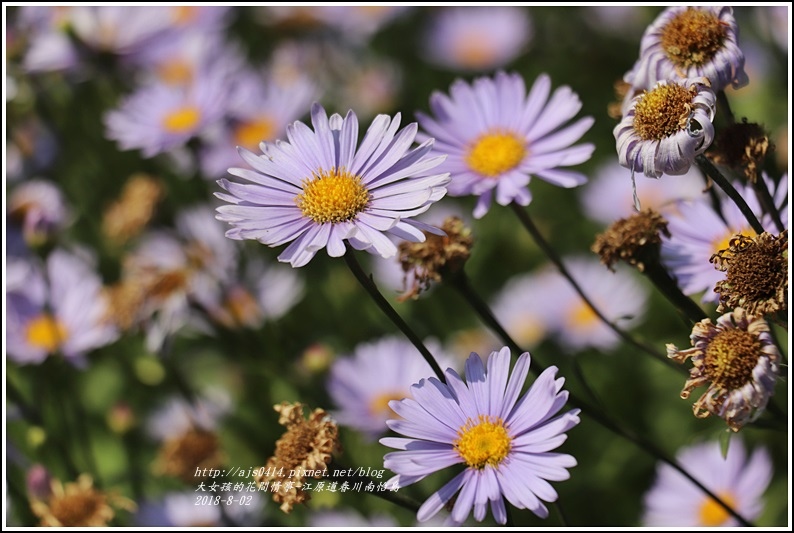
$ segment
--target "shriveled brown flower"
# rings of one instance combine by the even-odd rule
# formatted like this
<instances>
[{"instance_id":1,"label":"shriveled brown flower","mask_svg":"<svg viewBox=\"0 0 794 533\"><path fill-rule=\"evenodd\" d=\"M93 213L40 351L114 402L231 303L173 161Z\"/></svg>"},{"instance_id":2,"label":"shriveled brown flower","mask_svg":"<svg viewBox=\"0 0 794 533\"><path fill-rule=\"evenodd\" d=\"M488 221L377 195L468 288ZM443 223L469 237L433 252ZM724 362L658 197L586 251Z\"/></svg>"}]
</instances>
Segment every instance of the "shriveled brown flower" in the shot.
<instances>
[{"instance_id":1,"label":"shriveled brown flower","mask_svg":"<svg viewBox=\"0 0 794 533\"><path fill-rule=\"evenodd\" d=\"M681 399L687 399L693 389L702 385L708 385L707 389L692 407L696 417L703 418L713 415L723 418L732 431L738 431L747 423L756 419L765 408L773 393L778 373L779 352L771 336L768 323L761 318L748 315L744 309L739 308L718 318L715 326L708 318L694 325L690 338L693 348L681 351L673 344L667 344L668 357L682 364L690 357L693 365L681 394Z\"/></svg>"},{"instance_id":2,"label":"shriveled brown flower","mask_svg":"<svg viewBox=\"0 0 794 533\"><path fill-rule=\"evenodd\" d=\"M208 469L219 469L225 462L225 456L222 451L220 441L216 433L202 428L191 428L183 434L166 439L161 446L153 467L154 473L158 475L177 477L188 483L193 483L198 479L206 477Z\"/></svg>"},{"instance_id":3,"label":"shriveled brown flower","mask_svg":"<svg viewBox=\"0 0 794 533\"><path fill-rule=\"evenodd\" d=\"M268 459L267 464L255 472L254 477L258 485L268 484L274 500L280 504L280 509L286 513L290 512L295 504L306 502L310 499L310 494L302 489L304 479L315 479L324 477L334 451L339 450L338 427L325 410L317 408L311 413L308 419L304 418L304 405L298 402L292 403L283 402L273 407L279 414L279 423L288 429L277 442L274 455Z\"/></svg>"},{"instance_id":4,"label":"shriveled brown flower","mask_svg":"<svg viewBox=\"0 0 794 533\"><path fill-rule=\"evenodd\" d=\"M152 217L157 203L163 195L163 187L157 180L146 174L139 173L132 175L125 185L119 198L105 209L102 221L102 230L107 239L116 244L122 244L139 234Z\"/></svg>"},{"instance_id":5,"label":"shriveled brown flower","mask_svg":"<svg viewBox=\"0 0 794 533\"><path fill-rule=\"evenodd\" d=\"M764 315L787 311L788 279L788 246L787 229L776 237L766 232L753 238L738 234L729 241L729 247L714 254L710 259L717 269L726 273L726 278L716 283L714 291L719 294L719 302L718 312L722 312L727 308L743 307L750 315Z\"/></svg>"},{"instance_id":6,"label":"shriveled brown flower","mask_svg":"<svg viewBox=\"0 0 794 533\"><path fill-rule=\"evenodd\" d=\"M86 474L81 474L76 481L64 484L57 480L52 480L50 484L51 492L43 498L31 497L31 511L40 519L39 526L58 527L106 527L115 515L114 507L129 510L135 510L135 504L130 500L115 494L102 492L94 488L92 478Z\"/></svg>"},{"instance_id":7,"label":"shriveled brown flower","mask_svg":"<svg viewBox=\"0 0 794 533\"><path fill-rule=\"evenodd\" d=\"M597 236L591 250L600 256L601 262L611 270L616 262L623 261L643 272L648 262L658 262L662 236L670 237L667 222L660 214L651 209L645 209L626 218L620 219L614 223L603 233Z\"/></svg>"},{"instance_id":8,"label":"shriveled brown flower","mask_svg":"<svg viewBox=\"0 0 794 533\"><path fill-rule=\"evenodd\" d=\"M425 232L426 240L420 243L404 242L399 245L398 257L404 272L404 292L398 300L403 301L412 298L416 299L420 293L429 289L432 283L441 281L445 274L456 272L463 268L464 264L468 260L473 242L470 229L466 227L461 219L457 217L448 217L444 222L441 228L447 235L441 236Z\"/></svg>"},{"instance_id":9,"label":"shriveled brown flower","mask_svg":"<svg viewBox=\"0 0 794 533\"><path fill-rule=\"evenodd\" d=\"M749 123L745 121L733 124L721 130L716 137L709 154L715 163L729 167L743 174L749 182L754 183L758 180L760 170L763 166L770 144L768 135L760 125L755 123Z\"/></svg>"}]
</instances>

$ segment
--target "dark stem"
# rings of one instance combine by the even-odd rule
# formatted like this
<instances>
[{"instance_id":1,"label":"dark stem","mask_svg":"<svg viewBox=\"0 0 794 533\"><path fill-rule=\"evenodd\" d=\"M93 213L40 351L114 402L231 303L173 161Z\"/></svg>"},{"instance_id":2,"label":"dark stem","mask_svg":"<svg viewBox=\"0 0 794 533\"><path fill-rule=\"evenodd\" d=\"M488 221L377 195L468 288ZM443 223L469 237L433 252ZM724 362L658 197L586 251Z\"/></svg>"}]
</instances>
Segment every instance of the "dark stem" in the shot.
<instances>
[{"instance_id":1,"label":"dark stem","mask_svg":"<svg viewBox=\"0 0 794 533\"><path fill-rule=\"evenodd\" d=\"M764 232L764 228L741 195L712 163L708 158L701 154L696 157L696 162L701 170L721 188L734 202L748 221L754 231L759 235Z\"/></svg>"},{"instance_id":2,"label":"dark stem","mask_svg":"<svg viewBox=\"0 0 794 533\"><path fill-rule=\"evenodd\" d=\"M774 202L774 200L764 181L759 178L752 184L758 200L762 208L772 219L779 233L781 233L786 229L783 223L778 209Z\"/></svg>"},{"instance_id":3,"label":"dark stem","mask_svg":"<svg viewBox=\"0 0 794 533\"><path fill-rule=\"evenodd\" d=\"M718 108L724 108L726 118L730 125L735 123L735 118L724 90L719 90L721 91L717 91L717 100Z\"/></svg>"},{"instance_id":4,"label":"dark stem","mask_svg":"<svg viewBox=\"0 0 794 533\"><path fill-rule=\"evenodd\" d=\"M645 264L645 269L641 272L648 277L662 294L693 324L699 322L707 317L704 311L690 298L683 293L677 284L662 265L657 262L650 262Z\"/></svg>"},{"instance_id":5,"label":"dark stem","mask_svg":"<svg viewBox=\"0 0 794 533\"><path fill-rule=\"evenodd\" d=\"M713 493L694 478L672 459L668 457L650 441L628 430L621 427L610 419L602 410L595 408L581 401L572 391L568 391L568 403L578 408L585 414L610 431L628 440L657 459L668 464L678 471L719 504L742 524L746 526L752 525ZM462 271L459 273L446 279L462 294L465 300L469 302L484 322L490 326L502 339L510 349L518 353L526 352L511 338L495 318L488 307L471 287ZM530 368L530 372L537 376L544 368L534 360Z\"/></svg>"},{"instance_id":6,"label":"dark stem","mask_svg":"<svg viewBox=\"0 0 794 533\"><path fill-rule=\"evenodd\" d=\"M676 364L668 359L665 355L658 353L655 349L640 342L614 324L593 304L567 269L560 258L543 237L523 207L511 202L510 206L541 249L554 264L582 299L605 324L624 340L633 346L648 354L672 368L679 368Z\"/></svg>"},{"instance_id":7,"label":"dark stem","mask_svg":"<svg viewBox=\"0 0 794 533\"><path fill-rule=\"evenodd\" d=\"M351 271L362 286L372 298L381 310L400 330L417 349L431 367L433 371L441 382L447 384L442 370L433 356L414 332L383 296L371 278L365 274L360 264L355 257L352 249L348 247L344 256L345 261Z\"/></svg>"}]
</instances>

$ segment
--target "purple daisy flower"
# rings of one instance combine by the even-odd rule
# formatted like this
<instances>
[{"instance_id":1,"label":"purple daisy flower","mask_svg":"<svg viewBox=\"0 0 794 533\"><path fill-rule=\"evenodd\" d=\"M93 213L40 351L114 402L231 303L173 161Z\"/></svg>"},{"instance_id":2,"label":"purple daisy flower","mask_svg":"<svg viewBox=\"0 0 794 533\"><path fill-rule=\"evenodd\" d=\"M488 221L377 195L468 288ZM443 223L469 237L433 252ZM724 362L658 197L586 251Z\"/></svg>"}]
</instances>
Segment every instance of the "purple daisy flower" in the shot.
<instances>
[{"instance_id":1,"label":"purple daisy flower","mask_svg":"<svg viewBox=\"0 0 794 533\"><path fill-rule=\"evenodd\" d=\"M528 185L532 174L561 187L575 187L588 181L583 174L558 168L579 164L589 159L595 146L588 143L572 146L593 124L593 117L585 117L570 125L565 125L581 108L580 99L567 87L558 88L549 98L551 80L545 73L537 79L527 96L524 79L517 74L499 72L492 78L480 77L471 85L459 79L451 85L450 96L435 91L431 97L430 106L435 118L417 112L419 123L427 135L436 137L435 151L450 155L440 169L452 173L448 192L453 196L475 195L479 198L473 214L478 219L487 213L494 193L499 205L508 205L512 202L525 206L532 200Z\"/></svg>"},{"instance_id":2,"label":"purple daisy flower","mask_svg":"<svg viewBox=\"0 0 794 533\"><path fill-rule=\"evenodd\" d=\"M428 60L440 66L456 70L473 71L484 71L500 68L517 57L523 52L533 36L532 22L526 8L503 6L467 6L451 8L447 7L440 9L424 39Z\"/></svg>"},{"instance_id":3,"label":"purple daisy flower","mask_svg":"<svg viewBox=\"0 0 794 533\"><path fill-rule=\"evenodd\" d=\"M60 354L76 365L83 365L85 353L113 342L118 338L118 331L109 319L110 308L104 295L102 282L87 259L63 250L55 250L47 257L46 274L35 264L19 259L9 259L6 296L8 305L7 328L7 354L13 360L21 364L37 364L43 362L49 355Z\"/></svg>"},{"instance_id":4,"label":"purple daisy flower","mask_svg":"<svg viewBox=\"0 0 794 533\"><path fill-rule=\"evenodd\" d=\"M329 395L341 409L333 414L339 423L363 432L369 439L374 440L388 431L386 420L394 415L389 406L390 401L410 397L410 387L431 371L430 367L411 343L402 338L386 337L373 342L364 343L356 347L353 356L337 359L331 368L327 386ZM436 356L440 366L445 368L452 360L449 356L441 356L438 343L428 343L428 346Z\"/></svg>"},{"instance_id":5,"label":"purple daisy flower","mask_svg":"<svg viewBox=\"0 0 794 533\"><path fill-rule=\"evenodd\" d=\"M432 377L421 380L411 388L413 398L390 402L390 406L402 419L388 421L389 428L408 438L382 438L380 443L402 451L385 454L383 465L398 474L386 483L387 488L397 488L417 482L434 472L463 462L466 468L427 500L418 511L417 520L424 521L435 515L460 491L452 508L451 519L458 524L464 522L473 508L476 521L484 520L489 502L497 523L505 524L507 517L503 497L518 508L531 510L542 519L548 516L548 510L541 500L551 502L557 500L557 494L548 482L569 479L568 469L577 464L571 455L551 452L566 440L565 432L579 423L578 408L555 417L567 400L568 392L562 390L564 378L555 379L557 368L551 367L543 372L527 392L518 399L530 366L530 353L520 355L510 377L510 350L505 346L498 352L492 352L487 361L487 370L478 354L472 353L465 365L466 383L452 369L445 371L447 385Z\"/></svg>"},{"instance_id":6,"label":"purple daisy flower","mask_svg":"<svg viewBox=\"0 0 794 533\"><path fill-rule=\"evenodd\" d=\"M695 157L709 147L714 137L713 119L716 107L716 96L705 78L695 78L679 81L659 81L654 88L633 98L621 121L613 130L620 164L633 172L640 172L651 178L660 178L663 174L680 175L687 173L694 162Z\"/></svg>"},{"instance_id":7,"label":"purple daisy flower","mask_svg":"<svg viewBox=\"0 0 794 533\"><path fill-rule=\"evenodd\" d=\"M738 44L739 29L730 6L709 6L695 7L683 5L666 8L646 30L641 41L640 57L632 69L623 77L626 82L639 89L650 89L659 81L703 77L709 80L712 90L719 91L730 85L734 88L740 88L748 83L748 78L744 70L744 55Z\"/></svg>"},{"instance_id":8,"label":"purple daisy flower","mask_svg":"<svg viewBox=\"0 0 794 533\"><path fill-rule=\"evenodd\" d=\"M444 156L429 157L434 141L429 139L414 149L409 149L416 136L417 128L415 122L399 131L400 115L392 119L386 115L377 116L358 147L358 119L351 109L344 119L338 114L328 117L324 108L316 102L311 111L314 132L302 122L296 122L287 128L288 142L261 143L262 156L240 148L240 155L254 169L232 168L229 172L253 184L241 184L222 179L217 182L229 193L216 193L217 197L232 204L219 207L217 218L234 226L225 235L233 240L252 239L272 247L291 243L278 257L279 261L291 263L293 267L304 266L324 247L332 258L345 255L345 240L355 249L364 249L384 257L395 256L398 247L384 234L389 233L414 242L424 242L423 230L439 234L438 229L410 218L423 212L446 194L447 173L427 175L428 171L443 162Z\"/></svg>"},{"instance_id":9,"label":"purple daisy flower","mask_svg":"<svg viewBox=\"0 0 794 533\"><path fill-rule=\"evenodd\" d=\"M187 88L160 83L144 87L126 98L118 108L105 115L106 136L117 141L122 150L140 149L144 157L151 157L174 148L181 147L210 124L221 118L224 110L224 101L227 88L219 77L210 75L200 80L196 80Z\"/></svg>"},{"instance_id":10,"label":"purple daisy flower","mask_svg":"<svg viewBox=\"0 0 794 533\"><path fill-rule=\"evenodd\" d=\"M773 466L768 452L763 448L758 448L748 457L741 439L733 438L728 448L727 455L723 455L720 443L712 442L693 445L679 450L676 461L688 472L739 514L748 520L754 520L761 514L763 507L762 497L770 482L773 474ZM667 464L659 464L655 484L644 496L645 509L642 521L646 527L738 527L738 523L725 509L676 470Z\"/></svg>"}]
</instances>

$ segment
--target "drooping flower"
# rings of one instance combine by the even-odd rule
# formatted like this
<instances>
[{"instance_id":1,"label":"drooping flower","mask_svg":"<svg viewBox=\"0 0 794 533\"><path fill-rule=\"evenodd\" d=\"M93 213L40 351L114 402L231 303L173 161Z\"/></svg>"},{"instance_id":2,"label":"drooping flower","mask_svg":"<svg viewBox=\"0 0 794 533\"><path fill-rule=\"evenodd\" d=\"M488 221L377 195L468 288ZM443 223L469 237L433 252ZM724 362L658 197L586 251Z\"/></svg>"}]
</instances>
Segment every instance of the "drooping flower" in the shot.
<instances>
[{"instance_id":1,"label":"drooping flower","mask_svg":"<svg viewBox=\"0 0 794 533\"><path fill-rule=\"evenodd\" d=\"M497 522L504 524L507 518L504 498L517 508L529 509L543 519L549 514L542 501L556 501L557 494L548 482L569 479L568 469L577 464L571 455L553 452L566 438L565 432L579 423L578 408L556 416L567 400L568 393L562 390L564 378L555 379L557 368L552 367L543 372L527 392L519 398L530 365L530 356L526 352L519 357L510 376L510 350L505 347L490 355L486 365L476 353L472 353L465 365L466 382L452 369L445 371L446 385L433 377L421 380L411 388L412 399L390 402L390 406L401 418L388 421L389 428L406 437L381 439L381 444L401 450L384 455L384 466L398 474L386 483L387 488L398 488L420 481L430 474L457 464L465 464L465 469L423 503L416 516L422 522L434 516L457 494L450 518L457 523L463 523L474 508L475 520L483 521L489 504Z\"/></svg>"},{"instance_id":2,"label":"drooping flower","mask_svg":"<svg viewBox=\"0 0 794 533\"><path fill-rule=\"evenodd\" d=\"M410 386L433 371L414 346L404 338L386 337L376 341L364 343L356 347L352 356L339 358L332 365L327 385L327 389L331 398L340 409L333 414L340 424L362 431L369 439L374 440L388 431L386 420L394 415L388 402L410 396ZM436 343L427 343L442 368L452 361L451 357L443 355Z\"/></svg>"},{"instance_id":3,"label":"drooping flower","mask_svg":"<svg viewBox=\"0 0 794 533\"><path fill-rule=\"evenodd\" d=\"M763 448L758 448L748 457L741 439L732 438L725 456L719 442L707 442L686 447L677 452L676 459L679 465L746 520L754 520L760 515L763 508L762 496L772 478L773 466L768 452ZM707 495L687 478L668 464L664 463L658 466L654 486L644 495L643 525L647 527L738 527L738 522L719 503Z\"/></svg>"},{"instance_id":4,"label":"drooping flower","mask_svg":"<svg viewBox=\"0 0 794 533\"><path fill-rule=\"evenodd\" d=\"M311 496L307 491L302 490L304 479L321 478L332 458L332 454L339 449L338 427L325 410L317 407L311 412L307 420L304 416L304 405L298 402L290 404L285 401L273 407L279 414L279 424L286 427L286 432L277 440L274 455L270 457L265 465L254 473L254 478L261 490L269 490L283 512L289 513L295 504L308 501Z\"/></svg>"},{"instance_id":5,"label":"drooping flower","mask_svg":"<svg viewBox=\"0 0 794 533\"><path fill-rule=\"evenodd\" d=\"M712 258L717 269L726 272L726 278L716 283L714 290L719 296L718 312L722 312L727 308L743 307L750 315L763 315L787 311L789 282L788 259L788 230L784 230L780 235L774 236L765 232L754 238L738 235L730 241L728 249L719 251Z\"/></svg>"},{"instance_id":6,"label":"drooping flower","mask_svg":"<svg viewBox=\"0 0 794 533\"><path fill-rule=\"evenodd\" d=\"M694 365L681 393L681 399L687 399L694 388L708 384L707 389L692 407L696 417L703 418L713 415L723 418L732 431L738 431L746 424L755 420L764 410L773 393L779 370L780 354L771 336L768 323L761 318L748 315L743 308L737 308L717 319L716 325L708 318L694 325L690 338L693 348L680 350L673 344L667 344L668 357L682 364L690 357Z\"/></svg>"},{"instance_id":7,"label":"drooping flower","mask_svg":"<svg viewBox=\"0 0 794 533\"><path fill-rule=\"evenodd\" d=\"M49 355L60 354L74 364L84 364L84 357L89 351L114 342L120 333L107 317L109 306L103 294L102 281L88 258L83 255L57 249L47 257L46 274L36 264L20 259L9 260L6 297L8 303L7 326L7 353L11 359L21 364L41 363Z\"/></svg>"},{"instance_id":8,"label":"drooping flower","mask_svg":"<svg viewBox=\"0 0 794 533\"><path fill-rule=\"evenodd\" d=\"M670 237L663 239L661 252L663 263L676 279L683 293L687 295L703 293L701 300L705 302L717 302L719 297L713 290L718 282L725 279L725 273L716 269L709 259L716 253L729 248L730 240L737 235L756 236L754 231L734 202L726 197L721 197L719 214L715 209L706 195L696 200L678 203L675 210L666 215ZM776 232L774 223L769 215L764 215L751 184L736 188L768 232ZM785 224L788 210L787 205L788 181L784 178L777 185L764 175L765 186L771 191L775 203Z\"/></svg>"},{"instance_id":9,"label":"drooping flower","mask_svg":"<svg viewBox=\"0 0 794 533\"><path fill-rule=\"evenodd\" d=\"M526 8L505 6L461 6L441 8L436 14L425 34L423 49L428 60L435 64L451 69L475 72L481 72L502 67L523 53L533 36L532 22Z\"/></svg>"},{"instance_id":10,"label":"drooping flower","mask_svg":"<svg viewBox=\"0 0 794 533\"><path fill-rule=\"evenodd\" d=\"M701 6L695 7L682 5L666 8L646 30L641 41L640 56L632 69L624 77L625 81L640 89L649 89L661 80L681 80L700 77L708 79L713 90L720 91L730 85L734 88L740 88L749 82L744 70L744 55L738 44L739 29L730 6Z\"/></svg>"},{"instance_id":11,"label":"drooping flower","mask_svg":"<svg viewBox=\"0 0 794 533\"><path fill-rule=\"evenodd\" d=\"M508 205L512 202L525 206L532 200L528 186L531 177L536 176L557 186L573 187L583 184L588 179L580 173L559 168L582 163L590 158L595 146L588 143L571 146L594 124L592 117L585 117L569 125L565 125L582 108L578 96L568 87L557 88L550 97L551 79L546 75L540 75L527 95L524 80L520 75L499 72L493 78L480 77L471 85L459 79L452 84L449 97L437 91L432 94L429 104L434 117L417 112L418 120L426 135L436 137L435 151L450 155L440 168L451 173L452 179L449 185L449 194L455 196L479 196L474 212L475 219L484 216L494 196L500 205Z\"/></svg>"},{"instance_id":12,"label":"drooping flower","mask_svg":"<svg viewBox=\"0 0 794 533\"><path fill-rule=\"evenodd\" d=\"M679 81L661 80L648 90L633 98L621 121L613 130L620 164L633 172L640 172L651 178L660 178L663 174L680 175L688 172L696 156L708 148L714 137L713 119L715 114L716 96L705 78L693 78Z\"/></svg>"},{"instance_id":13,"label":"drooping flower","mask_svg":"<svg viewBox=\"0 0 794 533\"><path fill-rule=\"evenodd\" d=\"M344 119L338 113L328 117L322 106L314 103L311 114L314 131L299 121L286 128L289 142L263 143L261 156L241 148L240 155L254 170L233 167L229 173L253 183L242 184L223 179L218 182L228 193L215 193L219 198L231 204L218 207L217 218L233 225L225 235L233 240L253 239L273 247L291 243L278 258L297 268L306 264L324 247L332 258L342 256L346 251L345 240L353 247L388 257L397 254L397 246L384 235L388 233L419 243L424 240L423 230L438 233L437 229L410 218L423 212L445 195L449 176L445 173L427 175L428 171L439 165L444 158L428 156L433 144L431 139L410 150L416 134L416 123L397 131L401 122L399 113L393 120L385 115L377 116L358 147L358 119L351 110Z\"/></svg>"},{"instance_id":14,"label":"drooping flower","mask_svg":"<svg viewBox=\"0 0 794 533\"><path fill-rule=\"evenodd\" d=\"M622 261L637 268L642 273L645 269L647 264L656 264L659 260L662 235L670 236L667 226L667 221L658 213L651 209L645 209L627 218L620 218L603 233L599 234L591 247L592 251L600 256L602 263L612 270L615 263Z\"/></svg>"}]
</instances>

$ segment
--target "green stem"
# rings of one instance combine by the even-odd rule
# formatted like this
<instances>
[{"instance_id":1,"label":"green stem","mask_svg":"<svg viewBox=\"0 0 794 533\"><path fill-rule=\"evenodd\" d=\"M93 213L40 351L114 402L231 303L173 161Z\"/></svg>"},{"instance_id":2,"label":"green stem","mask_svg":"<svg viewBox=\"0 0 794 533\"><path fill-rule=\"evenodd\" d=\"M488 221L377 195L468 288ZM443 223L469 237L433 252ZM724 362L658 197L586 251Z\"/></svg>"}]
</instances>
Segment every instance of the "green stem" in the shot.
<instances>
[{"instance_id":1,"label":"green stem","mask_svg":"<svg viewBox=\"0 0 794 533\"><path fill-rule=\"evenodd\" d=\"M759 235L764 232L764 228L741 195L712 163L708 158L701 154L696 157L696 162L701 170L719 186L734 202L743 214L754 231Z\"/></svg>"},{"instance_id":2,"label":"green stem","mask_svg":"<svg viewBox=\"0 0 794 533\"><path fill-rule=\"evenodd\" d=\"M373 281L370 277L366 275L361 266L355 257L352 249L348 247L344 256L345 261L354 276L375 302L381 310L401 331L418 350L441 382L447 383L442 370L434 357L419 338L402 318L382 295Z\"/></svg>"},{"instance_id":3,"label":"green stem","mask_svg":"<svg viewBox=\"0 0 794 533\"><path fill-rule=\"evenodd\" d=\"M532 236L540 248L558 269L563 276L571 285L584 302L589 306L599 319L625 341L645 353L650 355L664 364L672 368L678 368L678 366L664 355L659 353L653 348L635 339L612 322L590 300L569 272L560 258L544 238L527 213L524 208L515 203L509 204L524 226Z\"/></svg>"}]
</instances>

